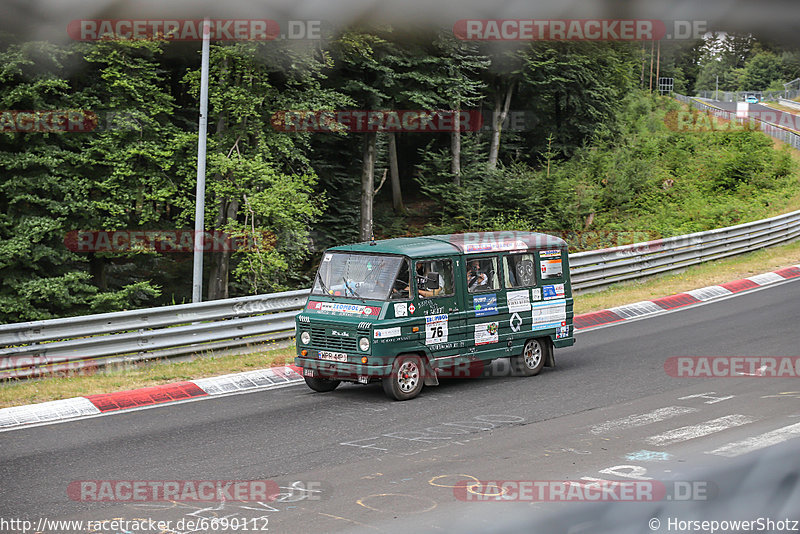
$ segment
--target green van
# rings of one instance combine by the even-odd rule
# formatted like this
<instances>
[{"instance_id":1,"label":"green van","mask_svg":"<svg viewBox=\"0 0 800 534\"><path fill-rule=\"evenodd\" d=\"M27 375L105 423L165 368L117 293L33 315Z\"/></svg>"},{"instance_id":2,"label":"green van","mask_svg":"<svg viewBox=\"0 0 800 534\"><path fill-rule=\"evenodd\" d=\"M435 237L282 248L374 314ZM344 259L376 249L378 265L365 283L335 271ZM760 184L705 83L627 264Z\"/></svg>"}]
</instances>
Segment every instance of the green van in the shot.
<instances>
[{"instance_id":1,"label":"green van","mask_svg":"<svg viewBox=\"0 0 800 534\"><path fill-rule=\"evenodd\" d=\"M380 380L387 395L396 400L411 399L419 394L424 385L438 385L438 378L468 376L497 358L509 357L514 373L529 376L538 374L543 366L554 366L553 348L574 345L573 310L567 245L562 239L542 233L505 231L390 239L329 248L324 254L304 310L296 318L297 359L308 387L319 392L333 391L342 380L364 384Z\"/></svg>"}]
</instances>

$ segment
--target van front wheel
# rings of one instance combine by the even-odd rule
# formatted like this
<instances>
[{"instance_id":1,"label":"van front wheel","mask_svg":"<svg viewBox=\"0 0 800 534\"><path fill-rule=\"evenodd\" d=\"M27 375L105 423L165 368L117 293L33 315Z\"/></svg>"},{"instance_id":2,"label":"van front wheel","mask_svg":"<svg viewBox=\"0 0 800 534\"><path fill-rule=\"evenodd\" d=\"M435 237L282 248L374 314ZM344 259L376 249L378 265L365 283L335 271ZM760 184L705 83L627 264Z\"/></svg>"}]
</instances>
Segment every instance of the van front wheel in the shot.
<instances>
[{"instance_id":1,"label":"van front wheel","mask_svg":"<svg viewBox=\"0 0 800 534\"><path fill-rule=\"evenodd\" d=\"M546 348L543 342L538 339L530 339L525 344L522 353L511 358L512 367L516 373L525 376L532 376L536 375L540 372L544 365L546 357Z\"/></svg>"},{"instance_id":2,"label":"van front wheel","mask_svg":"<svg viewBox=\"0 0 800 534\"><path fill-rule=\"evenodd\" d=\"M304 377L305 381L309 388L317 392L329 392L334 390L339 386L340 382L339 380L326 379L309 377Z\"/></svg>"},{"instance_id":3,"label":"van front wheel","mask_svg":"<svg viewBox=\"0 0 800 534\"><path fill-rule=\"evenodd\" d=\"M381 380L385 394L390 398L401 401L411 399L417 396L423 388L423 367L421 359L417 356L411 355L406 356L399 356L394 361L391 374Z\"/></svg>"}]
</instances>

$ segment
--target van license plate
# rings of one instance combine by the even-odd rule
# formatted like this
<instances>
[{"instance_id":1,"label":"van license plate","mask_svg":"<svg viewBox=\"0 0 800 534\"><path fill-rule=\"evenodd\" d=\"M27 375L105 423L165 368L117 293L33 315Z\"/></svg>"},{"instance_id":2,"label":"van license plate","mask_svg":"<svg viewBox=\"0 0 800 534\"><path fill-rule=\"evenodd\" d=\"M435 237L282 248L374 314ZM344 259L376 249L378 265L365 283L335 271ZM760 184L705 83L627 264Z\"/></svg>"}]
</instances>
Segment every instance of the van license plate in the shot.
<instances>
[{"instance_id":1,"label":"van license plate","mask_svg":"<svg viewBox=\"0 0 800 534\"><path fill-rule=\"evenodd\" d=\"M343 353L332 352L326 351L319 351L318 355L320 359L324 360L342 362L347 362L347 354Z\"/></svg>"}]
</instances>

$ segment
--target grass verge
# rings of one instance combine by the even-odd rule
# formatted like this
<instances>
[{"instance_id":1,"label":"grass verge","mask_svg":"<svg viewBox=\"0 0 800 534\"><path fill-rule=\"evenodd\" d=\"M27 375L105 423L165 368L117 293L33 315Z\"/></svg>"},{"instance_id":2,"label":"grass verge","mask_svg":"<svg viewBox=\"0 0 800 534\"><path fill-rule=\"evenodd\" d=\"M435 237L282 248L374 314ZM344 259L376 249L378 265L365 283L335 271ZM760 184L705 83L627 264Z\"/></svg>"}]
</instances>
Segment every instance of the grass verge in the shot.
<instances>
[{"instance_id":1,"label":"grass verge","mask_svg":"<svg viewBox=\"0 0 800 534\"><path fill-rule=\"evenodd\" d=\"M253 354L198 358L192 361L180 362L165 361L107 371L89 376L54 377L28 381L8 381L0 383L0 408L95 394L126 390L173 382L246 371L290 363L294 356L294 346L272 350L264 350ZM579 314L674 294L706 286L718 284L793 265L800 264L800 241L791 244L758 251L735 257L691 267L680 273L665 275L642 282L621 283L603 291L575 296L575 313Z\"/></svg>"}]
</instances>

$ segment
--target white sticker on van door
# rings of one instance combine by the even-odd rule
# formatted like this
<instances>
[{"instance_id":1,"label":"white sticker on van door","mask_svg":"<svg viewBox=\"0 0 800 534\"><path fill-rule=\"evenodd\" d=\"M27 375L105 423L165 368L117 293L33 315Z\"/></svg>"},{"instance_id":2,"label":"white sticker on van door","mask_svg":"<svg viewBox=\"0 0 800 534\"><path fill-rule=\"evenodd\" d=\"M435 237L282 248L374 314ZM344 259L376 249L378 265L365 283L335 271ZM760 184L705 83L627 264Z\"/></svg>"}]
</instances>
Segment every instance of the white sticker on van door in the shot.
<instances>
[{"instance_id":1,"label":"white sticker on van door","mask_svg":"<svg viewBox=\"0 0 800 534\"><path fill-rule=\"evenodd\" d=\"M533 306L532 317L532 331L541 330L565 326L566 316L566 300L553 301L538 303Z\"/></svg>"},{"instance_id":2,"label":"white sticker on van door","mask_svg":"<svg viewBox=\"0 0 800 534\"><path fill-rule=\"evenodd\" d=\"M394 328L376 329L374 331L374 338L377 339L399 337L401 334L401 327L392 327Z\"/></svg>"},{"instance_id":3,"label":"white sticker on van door","mask_svg":"<svg viewBox=\"0 0 800 534\"><path fill-rule=\"evenodd\" d=\"M405 317L409 314L408 313L407 303L395 303L394 306L395 317Z\"/></svg>"},{"instance_id":4,"label":"white sticker on van door","mask_svg":"<svg viewBox=\"0 0 800 534\"><path fill-rule=\"evenodd\" d=\"M509 311L511 313L529 311L531 310L530 293L526 290L519 291L511 291L507 292L507 299Z\"/></svg>"},{"instance_id":5,"label":"white sticker on van door","mask_svg":"<svg viewBox=\"0 0 800 534\"><path fill-rule=\"evenodd\" d=\"M480 345L497 343L499 338L498 333L499 326L497 322L477 324L474 327L474 339L475 345Z\"/></svg>"},{"instance_id":6,"label":"white sticker on van door","mask_svg":"<svg viewBox=\"0 0 800 534\"><path fill-rule=\"evenodd\" d=\"M448 314L436 315L426 316L426 344L428 345L442 343L446 343L448 339Z\"/></svg>"}]
</instances>

